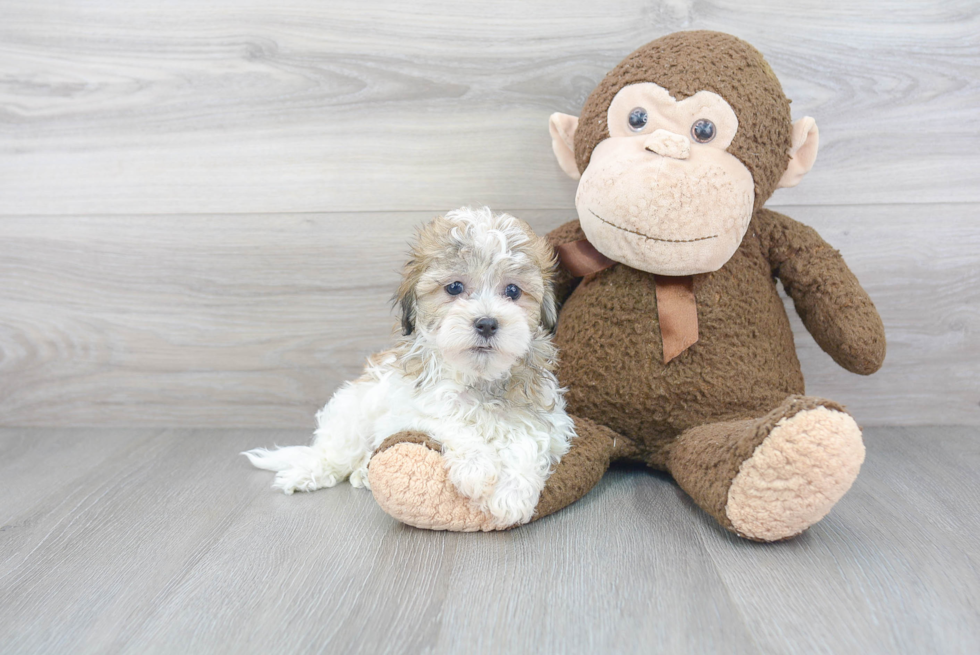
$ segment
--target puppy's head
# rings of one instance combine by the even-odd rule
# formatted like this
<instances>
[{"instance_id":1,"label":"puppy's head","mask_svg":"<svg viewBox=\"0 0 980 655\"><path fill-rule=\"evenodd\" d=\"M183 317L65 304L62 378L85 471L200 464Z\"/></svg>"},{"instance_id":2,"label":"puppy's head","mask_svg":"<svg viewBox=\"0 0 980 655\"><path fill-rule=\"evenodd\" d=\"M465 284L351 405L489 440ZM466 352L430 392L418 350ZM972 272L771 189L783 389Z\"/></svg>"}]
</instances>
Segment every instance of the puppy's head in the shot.
<instances>
[{"instance_id":1,"label":"puppy's head","mask_svg":"<svg viewBox=\"0 0 980 655\"><path fill-rule=\"evenodd\" d=\"M500 379L528 351L534 338L543 338L554 329L557 313L551 282L555 263L552 248L524 222L507 214L495 215L486 207L476 210L464 208L450 212L422 227L415 241L396 300L401 310L403 331L439 353L447 364L468 375L483 379Z\"/></svg>"}]
</instances>

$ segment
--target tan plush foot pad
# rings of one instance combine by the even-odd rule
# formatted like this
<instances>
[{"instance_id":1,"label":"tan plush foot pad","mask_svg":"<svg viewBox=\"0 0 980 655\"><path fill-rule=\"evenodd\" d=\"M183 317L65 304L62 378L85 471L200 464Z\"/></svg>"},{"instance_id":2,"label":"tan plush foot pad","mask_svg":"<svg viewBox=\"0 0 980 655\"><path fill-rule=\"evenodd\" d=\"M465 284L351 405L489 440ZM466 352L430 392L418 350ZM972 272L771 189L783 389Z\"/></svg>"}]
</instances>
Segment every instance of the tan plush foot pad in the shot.
<instances>
[{"instance_id":1,"label":"tan plush foot pad","mask_svg":"<svg viewBox=\"0 0 980 655\"><path fill-rule=\"evenodd\" d=\"M865 452L860 429L849 414L818 406L779 421L770 434L741 466L729 490L726 513L734 528L740 535L763 541L774 541L795 536L824 517L852 485L864 460Z\"/></svg>"},{"instance_id":2,"label":"tan plush foot pad","mask_svg":"<svg viewBox=\"0 0 980 655\"><path fill-rule=\"evenodd\" d=\"M374 455L369 464L369 482L376 501L387 514L400 521L418 528L469 532L495 530L490 517L474 507L468 499L460 495L448 478L441 454L422 445L402 442L388 448Z\"/></svg>"}]
</instances>

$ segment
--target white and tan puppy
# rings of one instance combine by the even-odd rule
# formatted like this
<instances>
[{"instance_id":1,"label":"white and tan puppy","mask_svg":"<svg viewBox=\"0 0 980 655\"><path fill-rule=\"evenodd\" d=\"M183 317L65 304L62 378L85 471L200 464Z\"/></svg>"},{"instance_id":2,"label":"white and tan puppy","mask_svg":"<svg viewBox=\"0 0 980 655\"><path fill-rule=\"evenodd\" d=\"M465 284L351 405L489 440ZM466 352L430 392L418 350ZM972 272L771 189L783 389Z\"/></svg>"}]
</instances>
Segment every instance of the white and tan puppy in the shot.
<instances>
[{"instance_id":1,"label":"white and tan puppy","mask_svg":"<svg viewBox=\"0 0 980 655\"><path fill-rule=\"evenodd\" d=\"M550 472L567 451L574 429L555 375L556 351L550 339L557 313L550 283L554 261L551 247L521 220L505 214L495 215L486 208L454 210L420 228L396 299L402 315L402 335L392 349L371 356L362 377L341 387L319 413L312 445L269 449L258 448L244 453L256 467L277 471L274 486L288 494L333 486L348 477L354 487L368 487L368 461L386 438L402 431L424 432L441 445L449 480L475 507L492 517L493 527L500 528L529 522Z\"/></svg>"}]
</instances>

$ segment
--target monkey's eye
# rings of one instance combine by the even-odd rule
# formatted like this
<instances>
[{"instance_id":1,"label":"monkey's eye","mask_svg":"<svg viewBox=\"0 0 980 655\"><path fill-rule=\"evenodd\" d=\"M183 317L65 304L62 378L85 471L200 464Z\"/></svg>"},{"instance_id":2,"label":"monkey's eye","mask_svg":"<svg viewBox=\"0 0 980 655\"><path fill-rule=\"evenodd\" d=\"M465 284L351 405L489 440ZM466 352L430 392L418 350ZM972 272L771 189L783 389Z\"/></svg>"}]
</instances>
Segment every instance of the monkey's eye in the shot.
<instances>
[{"instance_id":1,"label":"monkey's eye","mask_svg":"<svg viewBox=\"0 0 980 655\"><path fill-rule=\"evenodd\" d=\"M630 113L628 117L628 123L631 130L637 132L642 131L648 122L648 113L643 107L635 107Z\"/></svg>"},{"instance_id":2,"label":"monkey's eye","mask_svg":"<svg viewBox=\"0 0 980 655\"><path fill-rule=\"evenodd\" d=\"M448 294L454 296L461 294L464 290L464 286L462 282L458 281L455 281L445 286L445 289Z\"/></svg>"},{"instance_id":3,"label":"monkey's eye","mask_svg":"<svg viewBox=\"0 0 980 655\"><path fill-rule=\"evenodd\" d=\"M706 143L712 140L716 134L716 129L714 123L706 119L698 119L693 125L691 131L692 136L698 143Z\"/></svg>"},{"instance_id":4,"label":"monkey's eye","mask_svg":"<svg viewBox=\"0 0 980 655\"><path fill-rule=\"evenodd\" d=\"M522 290L518 286L513 284L508 284L504 291L504 295L512 300L516 300L520 298L522 294Z\"/></svg>"}]
</instances>

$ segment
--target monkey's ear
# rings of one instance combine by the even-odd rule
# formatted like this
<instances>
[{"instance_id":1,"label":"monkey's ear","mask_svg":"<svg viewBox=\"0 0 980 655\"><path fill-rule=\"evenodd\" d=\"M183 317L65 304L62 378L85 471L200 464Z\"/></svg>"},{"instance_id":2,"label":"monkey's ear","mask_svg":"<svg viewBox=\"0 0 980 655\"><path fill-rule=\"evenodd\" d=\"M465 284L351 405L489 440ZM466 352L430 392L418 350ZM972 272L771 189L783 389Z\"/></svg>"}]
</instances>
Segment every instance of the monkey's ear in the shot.
<instances>
[{"instance_id":1,"label":"monkey's ear","mask_svg":"<svg viewBox=\"0 0 980 655\"><path fill-rule=\"evenodd\" d=\"M788 167L779 181L777 188L787 188L796 186L811 169L816 159L819 142L819 133L815 120L810 117L804 117L794 122L792 129L792 143L789 153L791 157Z\"/></svg>"},{"instance_id":2,"label":"monkey's ear","mask_svg":"<svg viewBox=\"0 0 980 655\"><path fill-rule=\"evenodd\" d=\"M572 178L577 180L581 176L576 163L574 151L574 137L579 121L578 117L555 112L551 115L549 121L549 129L552 139L553 151L562 170Z\"/></svg>"}]
</instances>

